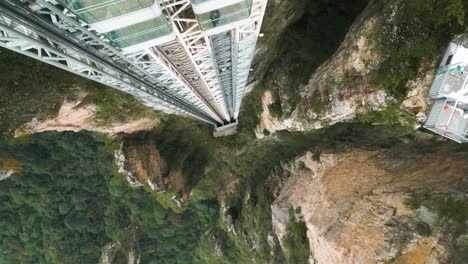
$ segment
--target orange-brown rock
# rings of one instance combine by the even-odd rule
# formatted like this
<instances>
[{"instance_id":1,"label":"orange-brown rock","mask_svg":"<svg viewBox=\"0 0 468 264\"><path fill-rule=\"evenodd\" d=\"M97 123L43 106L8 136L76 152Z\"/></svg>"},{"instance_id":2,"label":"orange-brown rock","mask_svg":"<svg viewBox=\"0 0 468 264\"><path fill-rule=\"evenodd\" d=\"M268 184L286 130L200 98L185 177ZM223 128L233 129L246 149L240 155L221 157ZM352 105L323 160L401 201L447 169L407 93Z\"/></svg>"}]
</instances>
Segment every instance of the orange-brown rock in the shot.
<instances>
[{"instance_id":1,"label":"orange-brown rock","mask_svg":"<svg viewBox=\"0 0 468 264\"><path fill-rule=\"evenodd\" d=\"M124 141L123 152L126 162L127 169L131 172L136 179L143 184L149 183L155 191L166 191L166 190L177 193L182 192L183 197L188 198L189 190L186 190L186 184L188 176L186 172L179 168L171 168L165 158L161 156L156 144L149 141L137 139L127 139Z\"/></svg>"},{"instance_id":2,"label":"orange-brown rock","mask_svg":"<svg viewBox=\"0 0 468 264\"><path fill-rule=\"evenodd\" d=\"M428 236L420 235L416 229L416 224L422 216L424 221L431 222L432 215L421 216L421 210L411 210L404 202L414 193L448 194L452 196L467 197L462 186L466 185L468 153L457 151L455 144L443 148L431 148L427 153L417 149L425 146L401 146L397 148L376 151L356 149L347 150L342 153L333 153L321 154L320 161L314 160L311 151L284 167L288 179L279 193L272 207L273 228L280 239L284 236L288 219L288 208L293 207L300 207L307 227L311 253L318 263L384 263L391 260L397 263L447 263L451 246L446 240L447 235L440 230L436 230Z\"/></svg>"},{"instance_id":3,"label":"orange-brown rock","mask_svg":"<svg viewBox=\"0 0 468 264\"><path fill-rule=\"evenodd\" d=\"M93 104L83 104L81 99L74 101L64 101L57 116L53 118L45 120L41 120L34 118L15 131L15 136L17 137L23 135L51 131L71 131L76 132L84 130L94 131L111 135L115 135L121 133L133 133L139 131L149 130L155 127L159 124L158 120L144 118L124 123L103 124L97 120L97 107Z\"/></svg>"}]
</instances>

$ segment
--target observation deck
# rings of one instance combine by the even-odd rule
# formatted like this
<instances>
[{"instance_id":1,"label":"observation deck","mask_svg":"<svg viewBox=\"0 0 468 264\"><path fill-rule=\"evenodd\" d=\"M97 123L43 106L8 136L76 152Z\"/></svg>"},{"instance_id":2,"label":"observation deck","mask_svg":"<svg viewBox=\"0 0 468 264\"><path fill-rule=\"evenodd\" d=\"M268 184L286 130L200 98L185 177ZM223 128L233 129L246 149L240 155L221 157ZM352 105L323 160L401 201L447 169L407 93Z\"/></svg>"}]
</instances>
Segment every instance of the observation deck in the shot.
<instances>
[{"instance_id":1,"label":"observation deck","mask_svg":"<svg viewBox=\"0 0 468 264\"><path fill-rule=\"evenodd\" d=\"M455 43L451 43L448 48L444 56L437 72L429 93L429 96L435 100L434 104L424 125L424 127L436 133L459 143L468 143L468 52L468 48L461 44Z\"/></svg>"}]
</instances>

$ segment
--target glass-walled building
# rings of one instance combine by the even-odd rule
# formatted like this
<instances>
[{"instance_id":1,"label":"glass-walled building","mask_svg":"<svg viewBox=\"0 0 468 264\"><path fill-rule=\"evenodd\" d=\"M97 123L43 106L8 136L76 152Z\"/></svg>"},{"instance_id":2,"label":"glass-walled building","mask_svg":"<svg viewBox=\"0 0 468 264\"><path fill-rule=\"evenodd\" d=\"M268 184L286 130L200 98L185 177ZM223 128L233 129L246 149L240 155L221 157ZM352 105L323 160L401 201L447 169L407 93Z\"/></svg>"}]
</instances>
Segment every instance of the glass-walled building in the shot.
<instances>
[{"instance_id":1,"label":"glass-walled building","mask_svg":"<svg viewBox=\"0 0 468 264\"><path fill-rule=\"evenodd\" d=\"M134 52L166 43L176 38L168 21L164 15L158 2L154 0L59 0L64 6L88 24L98 32L103 34L113 43L119 47L125 52L129 53Z\"/></svg>"},{"instance_id":2,"label":"glass-walled building","mask_svg":"<svg viewBox=\"0 0 468 264\"><path fill-rule=\"evenodd\" d=\"M247 23L250 15L251 14L252 0L219 1L217 0L192 0L192 6L201 28L207 36L220 33L240 26Z\"/></svg>"},{"instance_id":3,"label":"glass-walled building","mask_svg":"<svg viewBox=\"0 0 468 264\"><path fill-rule=\"evenodd\" d=\"M237 123L240 105L245 92L251 65L265 12L267 0L50 0L1 0L0 11L0 34L4 37L1 46L133 95L158 110L190 116L214 125L217 131L234 127Z\"/></svg>"},{"instance_id":4,"label":"glass-walled building","mask_svg":"<svg viewBox=\"0 0 468 264\"><path fill-rule=\"evenodd\" d=\"M151 7L156 4L154 0L58 0L62 5L88 23L91 24L114 18ZM160 14L160 10L157 6L155 12L159 12L158 17Z\"/></svg>"}]
</instances>

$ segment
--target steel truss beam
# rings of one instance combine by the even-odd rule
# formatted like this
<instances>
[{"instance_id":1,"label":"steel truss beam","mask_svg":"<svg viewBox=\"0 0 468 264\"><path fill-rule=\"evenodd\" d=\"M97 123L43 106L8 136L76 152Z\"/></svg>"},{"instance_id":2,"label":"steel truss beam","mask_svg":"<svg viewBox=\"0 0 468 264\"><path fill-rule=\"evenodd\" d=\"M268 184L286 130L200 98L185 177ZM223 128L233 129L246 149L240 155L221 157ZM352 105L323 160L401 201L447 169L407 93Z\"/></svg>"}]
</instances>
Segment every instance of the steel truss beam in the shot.
<instances>
[{"instance_id":1,"label":"steel truss beam","mask_svg":"<svg viewBox=\"0 0 468 264\"><path fill-rule=\"evenodd\" d=\"M167 93L209 115L211 119L218 123L222 123L221 119L210 108L203 100L201 96L184 80L180 74L177 74L170 62L162 57L153 50L146 50L132 54L123 54L119 47L114 47L109 40L95 31L88 25L66 9L61 9L53 4L56 2L52 0L36 0L37 4L34 9L37 14L49 16L52 23L53 23L61 29L70 32L89 48L94 48L99 55L104 57L126 70L130 71L142 79L163 90Z\"/></svg>"},{"instance_id":2,"label":"steel truss beam","mask_svg":"<svg viewBox=\"0 0 468 264\"><path fill-rule=\"evenodd\" d=\"M227 31L210 37L212 48L213 46L213 55L215 63L215 67L217 70L217 75L219 79L220 85L223 91L225 100L229 113L233 118L234 107L235 103L233 93L233 83L235 83L235 78L233 66L237 66L233 62L233 56L235 59L236 55L234 52L236 44L233 40L231 35L232 31Z\"/></svg>"},{"instance_id":3,"label":"steel truss beam","mask_svg":"<svg viewBox=\"0 0 468 264\"><path fill-rule=\"evenodd\" d=\"M28 1L28 7L19 0L0 0L0 12L10 6L9 12L2 12L0 24L0 45L55 66L131 94L143 100L147 105L166 112L185 114L215 125L221 125L233 120L237 120L249 73L266 6L268 0L253 0L251 14L247 24L229 31L212 36L204 36L191 8L190 0L161 0L161 5L169 17L178 40L161 46L129 54L125 53L104 36L96 31L89 25L61 6L54 0L40 0ZM21 10L23 17L17 18L11 15L11 8ZM25 9L35 19L30 19L24 16Z\"/></svg>"},{"instance_id":4,"label":"steel truss beam","mask_svg":"<svg viewBox=\"0 0 468 264\"><path fill-rule=\"evenodd\" d=\"M267 0L252 0L251 14L247 23L240 27L208 37L208 42L212 48L213 66L218 77L220 87L223 92L226 106L231 117L235 120L237 120L241 103L245 92L251 65L255 50L256 44L259 34L266 7Z\"/></svg>"},{"instance_id":5,"label":"steel truss beam","mask_svg":"<svg viewBox=\"0 0 468 264\"><path fill-rule=\"evenodd\" d=\"M181 101L169 94L159 90L137 79L130 75L127 75L117 68L113 67L93 58L83 51L42 34L37 33L39 30L29 28L28 26L16 20L17 16L12 16L6 9L5 3L0 3L0 46L7 48L14 51L63 69L122 91L133 95L140 99L149 106L170 113L177 113L191 116L205 122L215 124L215 121L209 116L201 111L194 109L189 105Z\"/></svg>"},{"instance_id":6,"label":"steel truss beam","mask_svg":"<svg viewBox=\"0 0 468 264\"><path fill-rule=\"evenodd\" d=\"M219 83L217 72L212 54L212 50L209 39L203 35L200 27L191 9L190 0L162 0L160 3L167 13L170 15L174 30L178 39L191 61L196 70L201 77L204 84L203 89L209 88L204 94L210 93L212 95L208 98L214 98L217 104L216 109L220 109L225 119L229 121L228 111L223 92Z\"/></svg>"},{"instance_id":7,"label":"steel truss beam","mask_svg":"<svg viewBox=\"0 0 468 264\"><path fill-rule=\"evenodd\" d=\"M207 89L203 80L196 70L187 53L179 41L175 41L159 46L154 49L156 53L160 54L169 60L171 64L175 67L177 72L180 72L181 76L186 83L192 87L206 100L206 104L212 106L214 111L220 115L224 120L228 120L227 116L224 115L224 110L220 108L215 99L209 90Z\"/></svg>"},{"instance_id":8,"label":"steel truss beam","mask_svg":"<svg viewBox=\"0 0 468 264\"><path fill-rule=\"evenodd\" d=\"M260 31L268 0L253 0L252 5L251 14L249 18L249 22L245 25L235 29L235 42L237 43L236 78L236 82L233 93L235 98L235 103L234 118L237 119L247 83L251 65L254 56L256 44Z\"/></svg>"}]
</instances>

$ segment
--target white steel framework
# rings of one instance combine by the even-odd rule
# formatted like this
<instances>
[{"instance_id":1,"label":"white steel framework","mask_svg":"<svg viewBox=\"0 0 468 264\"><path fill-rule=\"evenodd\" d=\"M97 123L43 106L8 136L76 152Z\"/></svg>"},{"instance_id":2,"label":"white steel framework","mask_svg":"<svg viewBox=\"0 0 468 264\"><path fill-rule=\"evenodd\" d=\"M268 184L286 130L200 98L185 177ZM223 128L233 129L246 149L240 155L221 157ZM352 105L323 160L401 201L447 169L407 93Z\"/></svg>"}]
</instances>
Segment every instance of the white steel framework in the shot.
<instances>
[{"instance_id":1,"label":"white steel framework","mask_svg":"<svg viewBox=\"0 0 468 264\"><path fill-rule=\"evenodd\" d=\"M176 36L192 62L193 65L202 79L218 106L223 112L223 116L226 120L230 119L224 97L224 94L220 87L213 58L209 40L203 34L197 20L192 12L191 7L190 0L163 0L161 3L166 12L170 15L173 26Z\"/></svg>"},{"instance_id":2,"label":"white steel framework","mask_svg":"<svg viewBox=\"0 0 468 264\"><path fill-rule=\"evenodd\" d=\"M109 44L110 42L88 25L66 9L60 10L57 6L53 5L53 1L47 0L37 0L39 9L36 12L49 15L54 24L75 34L79 32L81 36L80 39L89 45L93 44L102 45L106 45L105 54L111 57L116 57L129 63L124 69L129 69L133 68L143 78L152 80L154 85L165 87L166 91L181 100L185 101L211 116L216 122L221 123L221 120L203 100L201 95L185 80L180 72L163 56L154 49L146 49L130 54L126 54L115 47ZM93 42L88 42L91 37Z\"/></svg>"},{"instance_id":3,"label":"white steel framework","mask_svg":"<svg viewBox=\"0 0 468 264\"><path fill-rule=\"evenodd\" d=\"M182 45L178 41L174 41L164 45L162 45L156 48L159 52L169 60L181 73L184 78L206 101L209 106L213 107L214 111L220 115L224 120L228 120L228 118L225 114L225 111L218 104L216 100L213 95L207 87L201 76L192 63L188 54Z\"/></svg>"},{"instance_id":4,"label":"white steel framework","mask_svg":"<svg viewBox=\"0 0 468 264\"><path fill-rule=\"evenodd\" d=\"M429 96L435 100L434 104L424 125L426 129L459 143L468 143L468 57L468 46L459 43L451 42L442 60L429 92Z\"/></svg>"},{"instance_id":5,"label":"white steel framework","mask_svg":"<svg viewBox=\"0 0 468 264\"><path fill-rule=\"evenodd\" d=\"M11 14L7 14L5 9L0 9L0 46L17 52L52 65L112 87L131 94L143 100L147 105L166 112L173 113L178 113L188 115L209 123L217 123L210 116L182 101L158 87L151 86L130 75L126 74L117 68L110 66L104 62L95 59L84 51L67 45L48 36L39 34L39 30L35 28L33 29L17 21Z\"/></svg>"},{"instance_id":6,"label":"white steel framework","mask_svg":"<svg viewBox=\"0 0 468 264\"><path fill-rule=\"evenodd\" d=\"M102 31L98 25L106 25L110 27L122 27L112 23L116 18L94 22L90 25L55 0L1 0L0 5L0 46L7 48L131 94L141 99L148 105L166 112L188 115L220 127L236 123L248 78L258 36L268 0L250 0L250 17L217 26L216 17L211 18L215 29L203 30L200 26L191 4L190 0L156 0L151 8L156 9L161 5L162 13L145 10L136 11L125 17L135 17L135 22L144 23L152 18L152 14L168 21L177 40L164 39L158 40L145 39L146 43L158 43L157 46L145 47L137 43L129 47L119 46L114 37ZM146 12L147 16L139 17L133 14ZM172 30L166 26L165 35ZM125 25L133 25L127 19Z\"/></svg>"},{"instance_id":7,"label":"white steel framework","mask_svg":"<svg viewBox=\"0 0 468 264\"><path fill-rule=\"evenodd\" d=\"M254 55L257 40L259 36L262 23L266 8L267 2L266 0L253 0L251 14L249 18L249 21L246 25L242 26L235 30L235 37L237 45L237 51L236 82L234 86L233 94L235 97L235 103L234 118L237 119L247 83L251 65Z\"/></svg>"}]
</instances>

